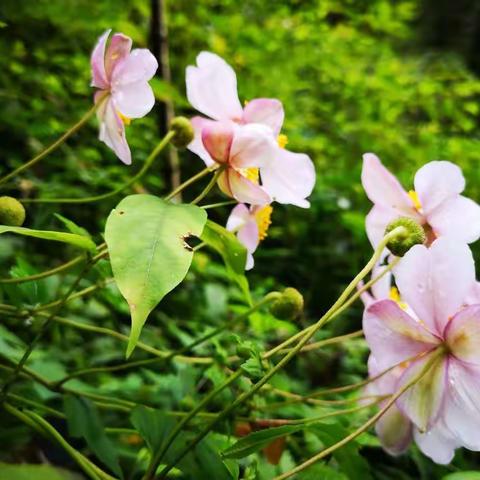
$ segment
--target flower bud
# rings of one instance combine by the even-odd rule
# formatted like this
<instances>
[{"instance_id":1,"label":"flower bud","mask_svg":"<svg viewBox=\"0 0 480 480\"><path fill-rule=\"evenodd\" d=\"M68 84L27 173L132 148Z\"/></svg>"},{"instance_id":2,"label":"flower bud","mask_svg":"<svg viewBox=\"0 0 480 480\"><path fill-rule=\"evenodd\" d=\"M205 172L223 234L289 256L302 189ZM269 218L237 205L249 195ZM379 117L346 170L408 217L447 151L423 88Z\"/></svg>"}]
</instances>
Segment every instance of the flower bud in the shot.
<instances>
[{"instance_id":1,"label":"flower bud","mask_svg":"<svg viewBox=\"0 0 480 480\"><path fill-rule=\"evenodd\" d=\"M277 318L283 320L292 320L299 316L299 314L303 311L304 301L302 294L294 288L289 287L284 290L279 298L273 301L270 307L270 312Z\"/></svg>"},{"instance_id":2,"label":"flower bud","mask_svg":"<svg viewBox=\"0 0 480 480\"><path fill-rule=\"evenodd\" d=\"M12 197L6 196L2 196L0 199L0 224L3 225L18 227L22 226L25 220L26 214L25 209L21 203L16 199Z\"/></svg>"},{"instance_id":3,"label":"flower bud","mask_svg":"<svg viewBox=\"0 0 480 480\"><path fill-rule=\"evenodd\" d=\"M190 144L194 137L194 130L192 125L189 119L183 116L179 116L174 118L171 123L170 126L171 131L173 131L175 135L173 137L171 141L173 145L177 148L186 148Z\"/></svg>"},{"instance_id":4,"label":"flower bud","mask_svg":"<svg viewBox=\"0 0 480 480\"><path fill-rule=\"evenodd\" d=\"M387 247L393 254L399 257L403 257L414 245L420 244L424 244L426 240L425 232L422 226L413 219L406 217L401 217L389 223L385 231L386 235L398 227L404 227L404 233L400 233L388 242Z\"/></svg>"}]
</instances>

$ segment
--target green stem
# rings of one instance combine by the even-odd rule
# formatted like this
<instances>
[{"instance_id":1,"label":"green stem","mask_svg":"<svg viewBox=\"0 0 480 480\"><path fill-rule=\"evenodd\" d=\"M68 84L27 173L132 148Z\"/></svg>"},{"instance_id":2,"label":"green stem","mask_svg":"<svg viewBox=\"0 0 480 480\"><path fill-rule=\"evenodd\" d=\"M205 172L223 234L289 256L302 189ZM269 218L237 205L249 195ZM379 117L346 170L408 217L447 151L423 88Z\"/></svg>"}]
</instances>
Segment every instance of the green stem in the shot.
<instances>
[{"instance_id":1,"label":"green stem","mask_svg":"<svg viewBox=\"0 0 480 480\"><path fill-rule=\"evenodd\" d=\"M437 351L424 367L421 372L404 385L404 386L393 395L390 398L377 414L372 417L356 430L335 444L325 449L293 469L281 475L274 478L273 480L284 480L304 470L310 466L353 440L373 426L394 404L401 395L402 395L416 383L423 378L438 360L439 357L445 353L443 349L439 348Z\"/></svg>"},{"instance_id":2,"label":"green stem","mask_svg":"<svg viewBox=\"0 0 480 480\"><path fill-rule=\"evenodd\" d=\"M170 200L189 186L199 180L214 170L211 167L207 167L196 174L184 182L176 188L169 194L165 197L165 200Z\"/></svg>"},{"instance_id":3,"label":"green stem","mask_svg":"<svg viewBox=\"0 0 480 480\"><path fill-rule=\"evenodd\" d=\"M118 194L140 180L147 172L158 155L168 144L175 134L174 132L169 131L150 154L142 167L137 174L132 177L125 183L112 191L102 194L94 196L82 198L52 198L28 199L22 200L22 203L67 203L74 204L89 203L103 200L114 196Z\"/></svg>"},{"instance_id":4,"label":"green stem","mask_svg":"<svg viewBox=\"0 0 480 480\"><path fill-rule=\"evenodd\" d=\"M190 203L194 205L199 203L202 199L206 197L210 191L214 188L220 175L223 171L223 169L222 168L218 168L203 191L191 202Z\"/></svg>"},{"instance_id":5,"label":"green stem","mask_svg":"<svg viewBox=\"0 0 480 480\"><path fill-rule=\"evenodd\" d=\"M296 346L288 353L272 368L248 391L242 394L227 407L211 422L183 449L175 457L161 472L160 478L165 478L169 471L193 448L214 428L216 424L224 419L242 403L250 398L293 358L318 330L328 321L330 317L348 298L357 285L372 269L375 266L387 244L394 238L399 235L404 234L405 230L403 227L398 227L386 235L381 241L375 250L374 254L365 266L347 287L334 304L303 337ZM150 476L146 476L145 479L151 479L152 472L150 472Z\"/></svg>"},{"instance_id":6,"label":"green stem","mask_svg":"<svg viewBox=\"0 0 480 480\"><path fill-rule=\"evenodd\" d=\"M206 209L204 210L210 209L233 205L237 204L237 201L233 200L229 200L229 201L220 202L212 204L204 205L201 206L201 208Z\"/></svg>"},{"instance_id":7,"label":"green stem","mask_svg":"<svg viewBox=\"0 0 480 480\"><path fill-rule=\"evenodd\" d=\"M79 121L68 130L56 141L40 153L24 164L2 178L0 180L0 185L5 183L13 177L36 164L42 159L57 148L69 138L73 134L79 130L95 113L104 99L102 99L93 106Z\"/></svg>"}]
</instances>

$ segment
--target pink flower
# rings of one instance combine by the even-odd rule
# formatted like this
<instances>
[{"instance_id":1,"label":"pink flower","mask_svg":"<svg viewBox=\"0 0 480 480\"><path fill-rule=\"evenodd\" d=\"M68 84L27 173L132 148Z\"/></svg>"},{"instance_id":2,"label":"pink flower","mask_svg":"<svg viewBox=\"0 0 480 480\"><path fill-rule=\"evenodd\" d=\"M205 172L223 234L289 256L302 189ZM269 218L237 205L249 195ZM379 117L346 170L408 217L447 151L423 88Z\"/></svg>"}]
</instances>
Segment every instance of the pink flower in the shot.
<instances>
[{"instance_id":1,"label":"pink flower","mask_svg":"<svg viewBox=\"0 0 480 480\"><path fill-rule=\"evenodd\" d=\"M424 226L429 245L437 237L448 236L454 237L459 241L470 243L476 241L480 236L480 206L473 201L461 195L465 187L465 180L459 167L447 161L434 161L425 165L416 173L414 181L415 190L406 192L395 177L386 169L374 154L368 153L363 156L362 183L367 195L374 205L367 217L366 224L367 234L371 243L375 247L383 237L386 226L393 220L401 216L413 218Z\"/></svg>"},{"instance_id":2,"label":"pink flower","mask_svg":"<svg viewBox=\"0 0 480 480\"><path fill-rule=\"evenodd\" d=\"M470 293L475 282L475 270L473 258L468 246L450 238L441 238L434 241L430 248L418 245L412 248L395 269L395 277L401 296L413 311L412 315L401 309L396 302L389 300L376 301L366 309L363 322L364 333L379 371L383 371L394 366L402 365L404 371L395 382L393 391L397 391L422 372L426 365L433 362L426 374L397 400L396 407L414 424L414 437L421 450L438 463L449 463L453 457L455 448L462 446L475 451L480 450L480 349L480 304L465 306L465 299ZM388 430L388 435L395 435L394 431Z\"/></svg>"},{"instance_id":3,"label":"pink flower","mask_svg":"<svg viewBox=\"0 0 480 480\"><path fill-rule=\"evenodd\" d=\"M125 164L131 164L131 153L125 135L125 125L130 124L130 119L144 117L152 108L155 101L153 92L148 82L156 72L158 65L156 59L148 49L135 49L131 51L132 41L129 37L119 33L113 35L107 48L107 41L111 30L107 30L100 38L91 55L92 81L91 85L99 89L95 95L95 103L107 97L98 108L97 114L100 124L100 140L107 144Z\"/></svg>"},{"instance_id":4,"label":"pink flower","mask_svg":"<svg viewBox=\"0 0 480 480\"><path fill-rule=\"evenodd\" d=\"M206 149L218 166L223 169L218 178L218 185L224 193L240 202L244 202L256 205L264 205L270 203L271 199L267 192L258 183L258 168L267 162L272 152L272 140L261 125L252 124L240 129L229 123L213 122L203 129L202 138Z\"/></svg>"},{"instance_id":5,"label":"pink flower","mask_svg":"<svg viewBox=\"0 0 480 480\"><path fill-rule=\"evenodd\" d=\"M242 126L252 124L264 125L276 143L284 120L284 110L281 102L276 99L261 98L252 100L243 108L238 97L236 76L234 70L221 58L213 53L201 52L197 57L197 66L188 66L186 72L187 97L192 106L210 118L194 117L192 123L195 129L195 138L189 146L190 150L200 156L209 167L215 161L202 141L202 130L218 121ZM286 204L292 204L306 208L310 205L306 199L312 192L315 182L315 172L313 163L307 155L287 151L277 145L270 157L260 168L261 183L273 200ZM279 143L285 143L284 136L279 136Z\"/></svg>"},{"instance_id":6,"label":"pink flower","mask_svg":"<svg viewBox=\"0 0 480 480\"><path fill-rule=\"evenodd\" d=\"M250 270L254 265L253 255L259 244L266 236L271 220L272 207L270 205L262 206L252 206L249 208L243 204L238 204L232 211L228 219L226 228L230 231L235 232L240 242L244 245L247 250L247 255L246 270Z\"/></svg>"}]
</instances>

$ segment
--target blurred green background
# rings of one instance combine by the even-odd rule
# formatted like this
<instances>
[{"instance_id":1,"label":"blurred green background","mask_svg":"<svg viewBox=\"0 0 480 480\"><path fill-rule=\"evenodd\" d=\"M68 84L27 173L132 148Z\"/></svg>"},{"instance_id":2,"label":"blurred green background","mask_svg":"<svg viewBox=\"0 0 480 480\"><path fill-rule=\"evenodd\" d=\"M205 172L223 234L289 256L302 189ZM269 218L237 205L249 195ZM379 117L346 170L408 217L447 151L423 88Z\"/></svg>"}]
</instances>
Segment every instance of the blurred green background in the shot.
<instances>
[{"instance_id":1,"label":"blurred green background","mask_svg":"<svg viewBox=\"0 0 480 480\"><path fill-rule=\"evenodd\" d=\"M316 164L317 182L308 211L289 206L275 206L270 234L256 253L256 268L248 275L253 291L264 292L282 285L297 287L306 296L307 316L314 319L327 307L369 255L370 249L364 230L364 219L370 207L360 182L362 152L375 152L409 190L418 167L435 159L451 160L463 168L467 181L466 195L480 201L479 95L480 91L480 6L479 0L446 1L422 0L177 0L168 2L168 28L172 84L156 78L153 88L159 101L150 116L133 122L127 132L133 155L133 166L123 166L109 149L97 141L97 127L94 121L31 171L8 184L10 194L26 197L79 197L106 192L126 181L141 165L162 134L161 101L172 101L177 114L194 115L185 98L185 69L202 49L212 51L224 57L236 70L241 101L263 96L281 99L287 115L283 133L289 137L288 149L308 153ZM151 46L152 3L146 0L4 0L0 1L0 176L23 163L60 135L92 106L89 55L99 35L109 27L133 37L134 46ZM59 227L52 213L58 212L94 232L102 231L107 214L119 199L112 199L97 205L31 205L28 209L28 227ZM135 190L162 194L170 191L170 168L165 154ZM0 259L4 272L20 257L47 263L44 255L29 244L17 240L3 244ZM413 474L388 477L388 458L386 478L435 478L428 463L418 456L403 461L402 469ZM188 152L180 152L180 169L183 180L202 168L203 162ZM334 327L337 333L360 327L360 307L356 308ZM169 308L189 312L188 302L192 287L169 298ZM229 209L214 211L213 219L224 224ZM465 454L466 466L475 467L474 455ZM200 184L186 194L192 198L202 188ZM211 201L223 200L218 193Z\"/></svg>"}]
</instances>

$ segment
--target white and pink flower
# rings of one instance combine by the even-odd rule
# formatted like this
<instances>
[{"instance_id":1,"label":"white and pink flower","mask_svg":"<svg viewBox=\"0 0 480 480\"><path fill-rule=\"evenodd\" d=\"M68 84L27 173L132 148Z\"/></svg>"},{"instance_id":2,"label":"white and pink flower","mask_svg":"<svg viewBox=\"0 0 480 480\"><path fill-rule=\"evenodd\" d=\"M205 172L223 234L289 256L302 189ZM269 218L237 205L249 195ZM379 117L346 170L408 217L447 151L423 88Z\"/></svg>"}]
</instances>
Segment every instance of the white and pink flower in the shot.
<instances>
[{"instance_id":1,"label":"white and pink flower","mask_svg":"<svg viewBox=\"0 0 480 480\"><path fill-rule=\"evenodd\" d=\"M366 219L367 234L371 244L375 247L383 237L387 224L399 217L408 217L414 219L424 227L427 238L427 243L431 244L436 238L447 236L455 238L460 242L471 243L477 240L480 236L480 206L472 200L461 195L465 187L465 180L459 167L449 161L435 161L428 163L417 171L414 181L414 189L407 193L396 178L385 168L376 155L368 153L363 156L362 183L368 197L374 204Z\"/></svg>"},{"instance_id":2,"label":"white and pink flower","mask_svg":"<svg viewBox=\"0 0 480 480\"><path fill-rule=\"evenodd\" d=\"M152 53L146 49L137 49L131 50L132 42L131 38L119 33L113 35L107 48L107 41L111 30L107 30L100 38L91 55L92 81L91 85L99 90L95 94L95 102L102 102L98 109L97 114L100 124L100 131L99 138L113 150L122 162L126 164L131 164L131 153L125 135L125 125L129 125L131 118L140 118L144 116L153 108L155 100L153 92L148 82L155 74L158 64Z\"/></svg>"},{"instance_id":3,"label":"white and pink flower","mask_svg":"<svg viewBox=\"0 0 480 480\"><path fill-rule=\"evenodd\" d=\"M285 204L292 204L305 208L310 205L306 199L312 192L315 182L315 172L313 163L307 154L294 153L280 147L277 142L284 118L284 110L281 102L277 99L261 98L252 100L243 108L238 97L236 73L221 57L209 52L201 52L197 57L197 65L187 67L186 74L187 96L192 106L209 118L196 116L191 120L195 130L195 137L188 148L202 158L207 166L212 166L215 160L204 143L202 131L218 122L227 123L238 128L236 132L249 125L261 125L269 133L275 146L272 150L269 159L260 166L260 177L262 186L273 200Z\"/></svg>"},{"instance_id":4,"label":"white and pink flower","mask_svg":"<svg viewBox=\"0 0 480 480\"><path fill-rule=\"evenodd\" d=\"M467 306L466 298L470 295L475 284L475 271L473 258L468 246L450 238L439 238L433 242L430 248L419 245L412 248L394 270L397 285L402 298L413 311L410 315L394 301L383 300L372 303L365 311L363 324L366 340L371 349L373 369L371 373L385 370L399 365L403 370L388 378L390 394L396 392L418 375L432 361L429 371L401 396L377 429L388 450L399 454L405 447L408 429L398 415L399 411L413 426L413 436L422 451L438 463L449 463L452 459L456 448L462 446L475 451L480 450L480 351L480 304ZM383 395L386 389L381 385L378 389Z\"/></svg>"}]
</instances>

